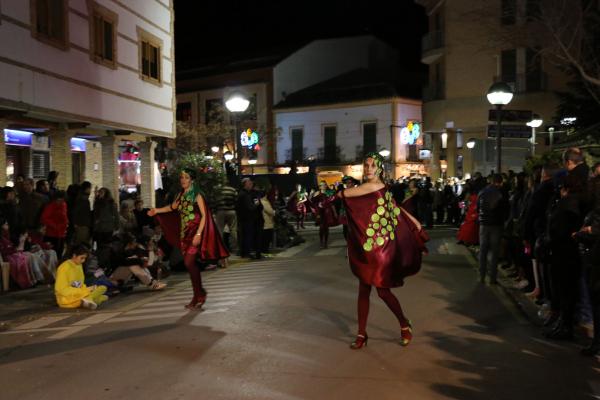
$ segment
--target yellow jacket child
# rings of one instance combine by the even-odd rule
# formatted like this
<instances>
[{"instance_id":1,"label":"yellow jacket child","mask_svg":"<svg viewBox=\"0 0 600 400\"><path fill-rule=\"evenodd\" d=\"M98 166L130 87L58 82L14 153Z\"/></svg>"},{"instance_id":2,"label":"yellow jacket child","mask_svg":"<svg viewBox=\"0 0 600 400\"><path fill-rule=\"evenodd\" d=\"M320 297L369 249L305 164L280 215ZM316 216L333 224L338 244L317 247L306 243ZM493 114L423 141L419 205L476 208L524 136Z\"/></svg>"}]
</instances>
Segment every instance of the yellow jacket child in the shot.
<instances>
[{"instance_id":1,"label":"yellow jacket child","mask_svg":"<svg viewBox=\"0 0 600 400\"><path fill-rule=\"evenodd\" d=\"M92 309L96 309L98 305L107 300L108 298L105 294L107 288L104 286L95 286L87 287L84 282L84 274L82 265L85 261L89 253L88 248L84 245L78 245L73 248L73 255L71 259L67 260L60 265L57 271L55 285L55 294L58 306L62 308L75 308L82 307Z\"/></svg>"}]
</instances>

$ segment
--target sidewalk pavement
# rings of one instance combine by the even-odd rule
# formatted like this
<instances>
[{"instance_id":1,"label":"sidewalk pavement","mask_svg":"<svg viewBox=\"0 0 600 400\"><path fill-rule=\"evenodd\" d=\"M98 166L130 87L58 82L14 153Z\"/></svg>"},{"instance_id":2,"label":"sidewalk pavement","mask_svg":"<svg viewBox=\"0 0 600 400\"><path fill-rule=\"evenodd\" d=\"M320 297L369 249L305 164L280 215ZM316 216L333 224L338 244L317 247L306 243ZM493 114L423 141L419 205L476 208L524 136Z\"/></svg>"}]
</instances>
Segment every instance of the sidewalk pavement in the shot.
<instances>
[{"instance_id":1,"label":"sidewalk pavement","mask_svg":"<svg viewBox=\"0 0 600 400\"><path fill-rule=\"evenodd\" d=\"M40 284L33 288L21 290L14 290L0 293L0 331L4 331L15 325L31 321L41 315L56 314L74 314L88 311L80 309L62 309L57 306L54 294L54 284ZM102 305L101 310L105 311L116 310L131 306L133 304L170 291L179 289L184 285L188 285L189 279L187 271L173 271L168 277L162 280L169 285L162 291L153 291L140 284L134 286L133 290L125 294L117 295ZM254 261L242 258L236 255L231 255L228 262L229 268ZM202 274L213 274L221 269L217 268L213 270L207 270ZM272 252L276 253L285 249L277 249Z\"/></svg>"},{"instance_id":2,"label":"sidewalk pavement","mask_svg":"<svg viewBox=\"0 0 600 400\"><path fill-rule=\"evenodd\" d=\"M500 287L506 295L522 313L529 322L541 328L543 325L543 320L539 314L541 307L535 303L534 299L530 298L521 290L514 286L516 282L510 275L515 270L511 269L503 269L498 266L498 274L497 279ZM593 337L593 327L587 324L582 324L575 328L575 331L585 337ZM471 246L466 247L473 257L474 265L478 272L479 267L478 264L479 246Z\"/></svg>"}]
</instances>

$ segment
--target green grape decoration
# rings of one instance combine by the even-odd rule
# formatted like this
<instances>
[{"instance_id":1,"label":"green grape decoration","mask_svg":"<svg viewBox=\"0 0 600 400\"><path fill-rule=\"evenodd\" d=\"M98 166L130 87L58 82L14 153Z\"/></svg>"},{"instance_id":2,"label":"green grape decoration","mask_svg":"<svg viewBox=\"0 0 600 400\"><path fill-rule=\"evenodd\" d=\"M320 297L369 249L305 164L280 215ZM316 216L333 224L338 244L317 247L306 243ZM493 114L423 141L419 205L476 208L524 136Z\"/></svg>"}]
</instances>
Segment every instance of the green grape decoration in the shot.
<instances>
[{"instance_id":1,"label":"green grape decoration","mask_svg":"<svg viewBox=\"0 0 600 400\"><path fill-rule=\"evenodd\" d=\"M398 224L398 217L402 211L394 204L392 194L387 190L384 197L378 198L376 212L372 214L370 220L371 221L365 231L367 238L363 245L363 249L368 252L372 251L374 248L383 246L389 240L395 240L395 228Z\"/></svg>"}]
</instances>

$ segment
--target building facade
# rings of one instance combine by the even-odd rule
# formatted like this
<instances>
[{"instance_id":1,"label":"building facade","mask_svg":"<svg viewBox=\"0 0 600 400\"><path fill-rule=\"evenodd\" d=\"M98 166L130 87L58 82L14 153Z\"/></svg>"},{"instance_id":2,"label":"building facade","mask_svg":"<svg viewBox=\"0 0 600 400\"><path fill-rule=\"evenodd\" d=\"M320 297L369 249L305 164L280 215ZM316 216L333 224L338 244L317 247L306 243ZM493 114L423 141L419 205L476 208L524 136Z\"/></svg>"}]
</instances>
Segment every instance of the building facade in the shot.
<instances>
[{"instance_id":1,"label":"building facade","mask_svg":"<svg viewBox=\"0 0 600 400\"><path fill-rule=\"evenodd\" d=\"M240 158L243 170L248 169L251 157L257 161L253 168L260 173L266 173L269 165L273 165L274 156L273 135L273 67L281 57L275 56L237 62L232 65L218 65L180 72L177 77L177 121L192 126L205 126L217 121L229 132L217 138L208 138L208 149L197 149L208 151L212 144L220 148L218 156L222 156L223 152L228 151L235 154L240 143L240 135L249 129L259 135L259 149L253 152L244 151ZM230 113L225 106L225 102L231 93L241 93L251 101L246 113Z\"/></svg>"},{"instance_id":2,"label":"building facade","mask_svg":"<svg viewBox=\"0 0 600 400\"><path fill-rule=\"evenodd\" d=\"M263 173L272 172L285 158L287 149L280 145L279 129L275 122L273 104L283 104L290 96L321 83L360 69L368 69L380 74L393 74L397 65L397 52L372 35L317 40L295 49L289 50L276 55L238 60L178 73L177 86L178 120L193 124L206 124L214 104L223 105L228 95L234 92L243 92L252 102L254 110L250 115L246 114L239 116L226 112L227 123L237 125L235 133L228 142L237 143L223 148L239 147L239 135L249 129L257 132L260 138L260 149L255 154L257 163L251 167L247 164L250 158L246 150L240 157L243 173Z\"/></svg>"},{"instance_id":3,"label":"building facade","mask_svg":"<svg viewBox=\"0 0 600 400\"><path fill-rule=\"evenodd\" d=\"M538 130L536 153L545 151L548 134L547 126L552 125L558 101L554 93L567 87L565 75L543 59L531 48L516 45L511 41L498 40L508 33L529 23L529 15L536 10L530 7L534 2L523 0L488 0L476 3L466 0L415 0L425 8L429 17L429 33L422 39L422 62L429 66L429 83L423 90L423 123L425 132L430 133L432 138L432 176L465 176L476 171L486 174L495 169L496 149L493 137L488 139L488 127L494 120L490 121L490 105L486 98L487 89L496 81L503 81L509 84L515 92L512 102L504 108L517 111L516 115L525 116L537 113L545 122ZM510 169L520 171L525 162L526 157L532 153L532 144L527 132L520 138L503 138L503 171ZM524 128L525 122L522 117L513 124L515 129ZM474 138L475 145L473 149L467 148L466 142Z\"/></svg>"},{"instance_id":4,"label":"building facade","mask_svg":"<svg viewBox=\"0 0 600 400\"><path fill-rule=\"evenodd\" d=\"M363 90L355 91L351 87L344 91L340 90L340 86L329 81L291 96L275 108L275 125L277 129L277 172L288 173L290 168L298 166L298 173L306 172L308 164L314 165L318 173L338 176L349 175L359 178L362 176L362 161L367 153L388 150L387 167L390 177L399 177L426 174L426 165L420 157L420 148L424 145L425 137L420 132L422 102L420 100L397 96L393 88L386 85L380 86L372 85L370 90L365 90L364 80L358 80L364 83L359 85ZM333 87L338 87L337 95L329 98L323 94ZM366 71L351 73L353 82L357 76L371 74ZM344 75L335 81L345 80ZM364 94L374 94L370 98Z\"/></svg>"},{"instance_id":5,"label":"building facade","mask_svg":"<svg viewBox=\"0 0 600 400\"><path fill-rule=\"evenodd\" d=\"M0 20L0 85L0 126L5 132L0 137L0 185L13 184L17 175L44 178L49 169L59 171L59 186L64 189L71 183L87 180L99 187L104 186L116 193L120 189L132 189L141 184L143 199L153 205L155 184L154 143L151 138L162 137L172 138L175 134L175 117L173 7L171 0L132 1L124 2L113 0L42 0L16 1L2 1Z\"/></svg>"}]
</instances>

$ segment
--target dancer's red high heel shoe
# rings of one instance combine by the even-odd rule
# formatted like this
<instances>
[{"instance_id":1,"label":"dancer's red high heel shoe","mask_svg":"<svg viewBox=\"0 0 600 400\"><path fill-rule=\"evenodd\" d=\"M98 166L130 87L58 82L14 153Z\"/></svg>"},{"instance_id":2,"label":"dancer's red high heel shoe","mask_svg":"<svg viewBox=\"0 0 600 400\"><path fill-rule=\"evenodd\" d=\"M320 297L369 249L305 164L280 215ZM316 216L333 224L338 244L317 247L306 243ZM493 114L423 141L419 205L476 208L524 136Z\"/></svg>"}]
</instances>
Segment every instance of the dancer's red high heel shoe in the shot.
<instances>
[{"instance_id":1,"label":"dancer's red high heel shoe","mask_svg":"<svg viewBox=\"0 0 600 400\"><path fill-rule=\"evenodd\" d=\"M202 295L198 297L194 297L189 304L184 307L187 309L193 310L202 308L203 304L206 302L207 294L204 290Z\"/></svg>"},{"instance_id":2,"label":"dancer's red high heel shoe","mask_svg":"<svg viewBox=\"0 0 600 400\"><path fill-rule=\"evenodd\" d=\"M364 345L366 348L368 340L368 336L366 334L362 335L363 334L358 334L355 340L351 343L350 348L354 350L361 349Z\"/></svg>"},{"instance_id":3,"label":"dancer's red high heel shoe","mask_svg":"<svg viewBox=\"0 0 600 400\"><path fill-rule=\"evenodd\" d=\"M412 329L412 325L410 321L411 320L406 320L407 326L402 326L401 324L401 339L400 344L403 346L407 346L411 341L413 337Z\"/></svg>"}]
</instances>

